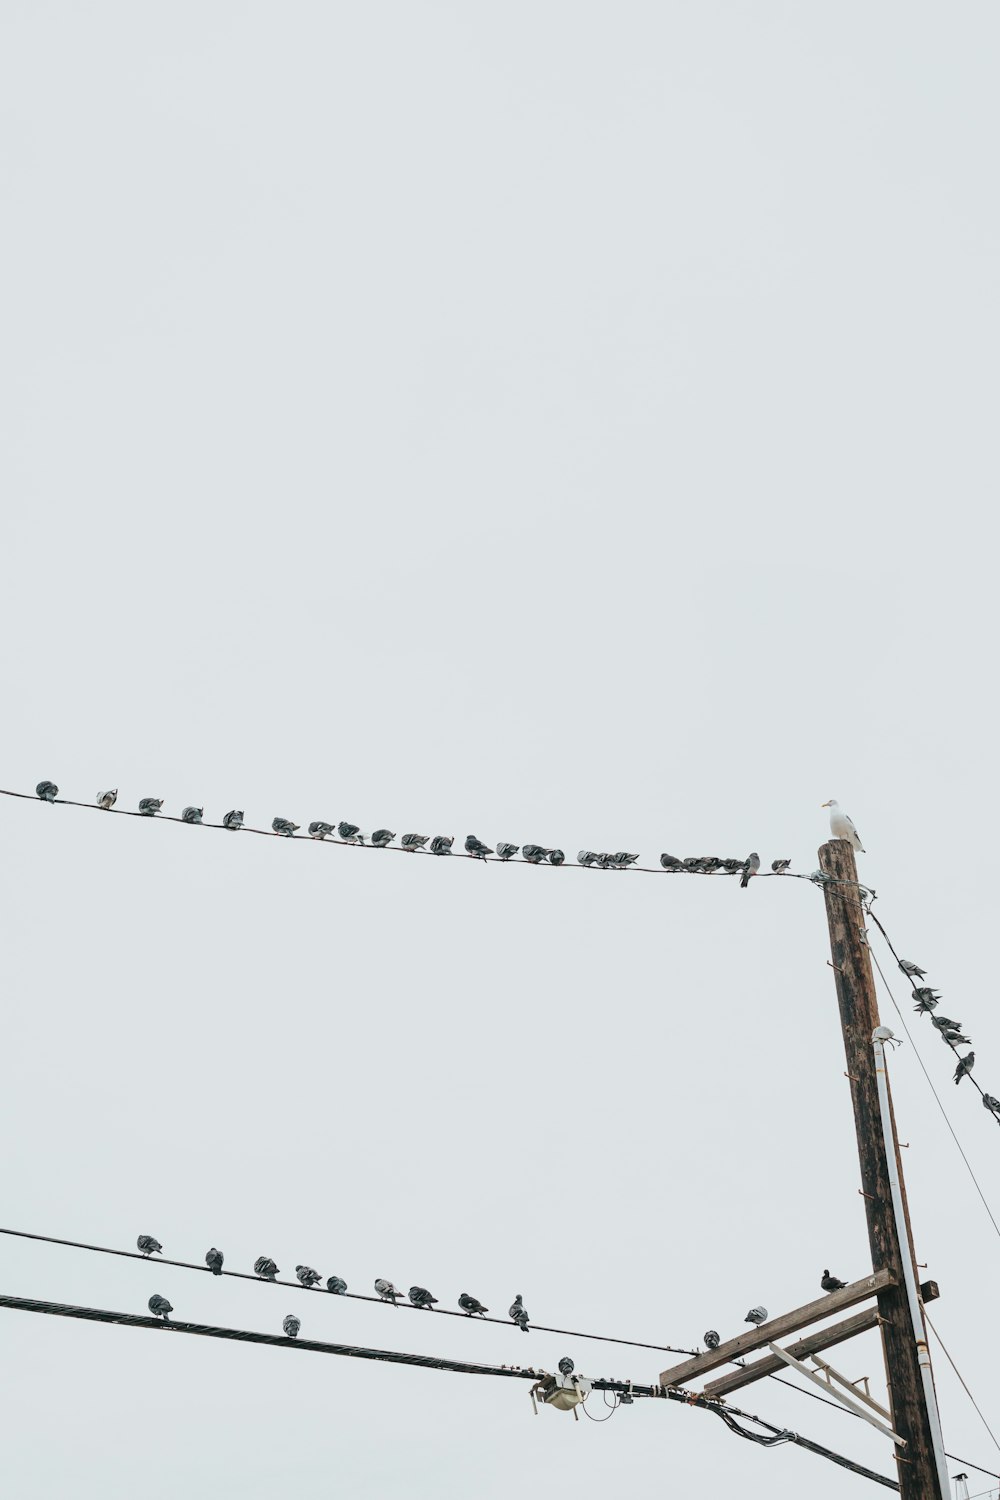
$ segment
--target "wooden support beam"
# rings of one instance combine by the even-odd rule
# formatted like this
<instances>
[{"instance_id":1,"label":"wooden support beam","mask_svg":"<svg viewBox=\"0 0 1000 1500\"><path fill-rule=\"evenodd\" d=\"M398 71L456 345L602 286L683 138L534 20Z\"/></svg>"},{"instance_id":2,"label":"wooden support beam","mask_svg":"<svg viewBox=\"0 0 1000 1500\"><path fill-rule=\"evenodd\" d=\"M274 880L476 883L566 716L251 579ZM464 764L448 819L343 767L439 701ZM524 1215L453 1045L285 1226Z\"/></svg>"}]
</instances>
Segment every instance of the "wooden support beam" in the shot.
<instances>
[{"instance_id":1,"label":"wooden support beam","mask_svg":"<svg viewBox=\"0 0 1000 1500\"><path fill-rule=\"evenodd\" d=\"M805 1305L770 1321L720 1345L718 1349L706 1351L661 1373L659 1382L664 1385L681 1385L750 1352L763 1347L826 1317L856 1305L895 1284L895 1279L889 1271L883 1270L850 1284L840 1291L824 1295Z\"/></svg>"},{"instance_id":2,"label":"wooden support beam","mask_svg":"<svg viewBox=\"0 0 1000 1500\"><path fill-rule=\"evenodd\" d=\"M889 1437L899 1446L905 1446L905 1440L889 1426L867 1410L865 1405L843 1392L833 1389L823 1377L804 1365L778 1346L772 1343L769 1347L772 1353L783 1363L821 1389L825 1389L846 1408L869 1423L885 1436Z\"/></svg>"}]
</instances>

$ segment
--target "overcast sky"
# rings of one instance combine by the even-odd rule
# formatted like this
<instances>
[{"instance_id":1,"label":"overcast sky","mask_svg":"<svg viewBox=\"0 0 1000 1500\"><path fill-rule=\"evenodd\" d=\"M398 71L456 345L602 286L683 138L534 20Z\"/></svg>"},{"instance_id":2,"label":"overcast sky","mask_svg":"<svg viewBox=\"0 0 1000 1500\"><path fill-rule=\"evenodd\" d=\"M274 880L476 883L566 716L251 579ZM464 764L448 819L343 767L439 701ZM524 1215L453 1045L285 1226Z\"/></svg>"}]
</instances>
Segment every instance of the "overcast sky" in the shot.
<instances>
[{"instance_id":1,"label":"overcast sky","mask_svg":"<svg viewBox=\"0 0 1000 1500\"><path fill-rule=\"evenodd\" d=\"M995 992L997 194L999 22L993 5L669 3L76 4L7 2L0 39L3 235L3 786L28 791L44 776L80 800L117 784L123 807L148 794L266 826L274 815L594 849L784 856L810 871L828 828L819 804L836 795L860 826L882 919L974 1037L980 1083L1000 1095L1000 1033ZM130 1248L143 1231L186 1260L217 1244L240 1270L262 1253L370 1288L375 1276L425 1284L448 1306L466 1289L502 1314L517 1290L537 1321L655 1343L697 1344L708 1326L733 1336L751 1303L779 1312L813 1297L823 1266L853 1280L871 1265L821 894L805 882L674 880L415 859L221 834L2 799L4 1225ZM837 1500L866 1483L796 1448L756 1449L700 1411L650 1401L602 1426L531 1408L523 1385L7 1313L0 1314L5 1491L21 1500L213 1497L386 1500L643 1493ZM158 1291L187 1319L277 1332L291 1310L316 1337L550 1369L567 1352L585 1374L655 1380L666 1355L439 1319L0 1238L0 1290L138 1313ZM934 1322L996 1425L997 1240L908 1045L890 1061L919 1259L942 1286ZM745 1406L889 1473L889 1445L864 1425L767 1381L745 1393ZM996 1213L1000 1135L938 1040L912 1028ZM941 1358L936 1359L950 1451L999 1470L1000 1456ZM877 1339L837 1350L836 1366L884 1391Z\"/></svg>"}]
</instances>

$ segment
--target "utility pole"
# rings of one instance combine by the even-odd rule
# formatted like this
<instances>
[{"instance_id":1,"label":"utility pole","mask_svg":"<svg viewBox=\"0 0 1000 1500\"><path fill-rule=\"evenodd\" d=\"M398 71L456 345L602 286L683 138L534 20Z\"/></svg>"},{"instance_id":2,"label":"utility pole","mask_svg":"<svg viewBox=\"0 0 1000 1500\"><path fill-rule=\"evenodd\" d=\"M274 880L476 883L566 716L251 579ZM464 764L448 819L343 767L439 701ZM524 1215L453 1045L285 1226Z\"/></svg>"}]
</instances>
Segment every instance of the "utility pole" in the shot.
<instances>
[{"instance_id":1,"label":"utility pole","mask_svg":"<svg viewBox=\"0 0 1000 1500\"><path fill-rule=\"evenodd\" d=\"M819 849L820 869L835 882L824 885L834 971L855 1120L861 1174L873 1268L890 1272L894 1283L878 1291L878 1306L893 1428L906 1442L896 1453L901 1500L950 1500L947 1489L942 1488L921 1366L921 1353L926 1364L926 1327L914 1327L904 1279L903 1249L893 1206L889 1164L884 1140L872 1036L880 1021L853 848L845 839L833 839ZM895 1165L901 1185L902 1171L890 1099Z\"/></svg>"}]
</instances>

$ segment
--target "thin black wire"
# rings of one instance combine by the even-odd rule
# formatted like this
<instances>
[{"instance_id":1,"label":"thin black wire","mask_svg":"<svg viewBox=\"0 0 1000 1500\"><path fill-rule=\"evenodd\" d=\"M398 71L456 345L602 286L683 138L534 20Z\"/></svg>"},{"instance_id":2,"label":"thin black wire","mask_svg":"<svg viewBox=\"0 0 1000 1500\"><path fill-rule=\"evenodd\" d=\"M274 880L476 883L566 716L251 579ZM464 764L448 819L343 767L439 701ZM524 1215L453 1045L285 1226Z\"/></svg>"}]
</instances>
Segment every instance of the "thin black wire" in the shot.
<instances>
[{"instance_id":1,"label":"thin black wire","mask_svg":"<svg viewBox=\"0 0 1000 1500\"><path fill-rule=\"evenodd\" d=\"M158 1255L154 1259L139 1252L109 1247L104 1247L36 1233L0 1227L0 1234L60 1245L71 1248L112 1255L212 1274L207 1266L175 1260ZM531 1323L530 1328L536 1331L626 1346L693 1356L695 1351L561 1329ZM297 1280L276 1279L273 1283L252 1273L223 1269L220 1274L250 1281L259 1285L272 1284L301 1291L318 1292L318 1288L306 1288ZM429 1309L417 1308L407 1303L391 1304L408 1311L433 1313L473 1321L463 1312L440 1307ZM378 1296L348 1292L335 1295L385 1306L390 1305ZM474 1320L508 1327L519 1327L510 1320L488 1317L478 1318ZM324 1296L332 1295L327 1292L320 1292Z\"/></svg>"},{"instance_id":2,"label":"thin black wire","mask_svg":"<svg viewBox=\"0 0 1000 1500\"><path fill-rule=\"evenodd\" d=\"M1000 1451L1000 1443L986 1419L943 1341L925 1310L924 1315L927 1322L967 1396L975 1409L999 1453Z\"/></svg>"}]
</instances>

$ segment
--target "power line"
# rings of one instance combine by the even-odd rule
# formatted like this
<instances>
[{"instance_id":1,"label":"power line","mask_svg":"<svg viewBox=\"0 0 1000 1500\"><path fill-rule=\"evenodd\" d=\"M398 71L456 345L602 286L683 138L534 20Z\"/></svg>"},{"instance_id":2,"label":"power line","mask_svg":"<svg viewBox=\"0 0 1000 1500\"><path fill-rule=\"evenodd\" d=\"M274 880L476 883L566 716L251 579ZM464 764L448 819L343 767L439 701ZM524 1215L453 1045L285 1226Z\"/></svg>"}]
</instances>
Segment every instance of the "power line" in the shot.
<instances>
[{"instance_id":1,"label":"power line","mask_svg":"<svg viewBox=\"0 0 1000 1500\"><path fill-rule=\"evenodd\" d=\"M998 1450L1000 1453L1000 1443L986 1419L943 1341L925 1310L924 1316L936 1339L975 1410Z\"/></svg>"}]
</instances>

